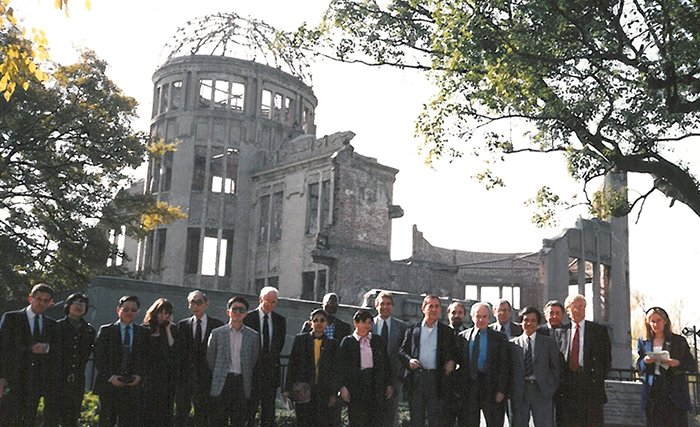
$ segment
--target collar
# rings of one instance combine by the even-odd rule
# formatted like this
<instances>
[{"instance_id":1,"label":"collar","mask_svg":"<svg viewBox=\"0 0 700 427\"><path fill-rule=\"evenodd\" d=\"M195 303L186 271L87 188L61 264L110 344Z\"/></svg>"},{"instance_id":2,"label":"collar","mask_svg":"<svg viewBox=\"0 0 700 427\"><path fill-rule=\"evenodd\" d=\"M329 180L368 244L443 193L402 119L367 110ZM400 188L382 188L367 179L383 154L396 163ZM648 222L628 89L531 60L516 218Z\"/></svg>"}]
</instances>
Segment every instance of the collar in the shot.
<instances>
[{"instance_id":1,"label":"collar","mask_svg":"<svg viewBox=\"0 0 700 427\"><path fill-rule=\"evenodd\" d=\"M437 321L433 324L432 328L430 325L429 327L425 318L421 321L421 327L426 327L424 328L432 329L438 326L439 321Z\"/></svg>"},{"instance_id":2,"label":"collar","mask_svg":"<svg viewBox=\"0 0 700 427\"><path fill-rule=\"evenodd\" d=\"M360 337L357 333L357 331L353 331L352 335L358 342L364 337ZM371 340L372 335L370 331L366 337Z\"/></svg>"}]
</instances>

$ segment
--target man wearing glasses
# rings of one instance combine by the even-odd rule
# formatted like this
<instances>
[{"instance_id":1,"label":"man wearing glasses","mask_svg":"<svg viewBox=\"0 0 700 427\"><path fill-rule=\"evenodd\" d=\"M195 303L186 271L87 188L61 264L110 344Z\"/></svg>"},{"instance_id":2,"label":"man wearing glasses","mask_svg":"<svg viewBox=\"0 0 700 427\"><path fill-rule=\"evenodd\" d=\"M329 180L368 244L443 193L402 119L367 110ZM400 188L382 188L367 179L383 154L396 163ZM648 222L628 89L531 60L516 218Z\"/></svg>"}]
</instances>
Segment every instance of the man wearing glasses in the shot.
<instances>
[{"instance_id":1,"label":"man wearing glasses","mask_svg":"<svg viewBox=\"0 0 700 427\"><path fill-rule=\"evenodd\" d=\"M223 322L206 314L208 303L207 295L198 289L188 294L187 300L192 316L178 322L178 339L176 345L176 351L179 375L177 379L178 383L176 390L176 426L185 426L192 406L194 406L194 421L196 427L208 426L209 399L209 394L211 386L211 374L206 359L208 339L213 329L223 326Z\"/></svg>"},{"instance_id":2,"label":"man wearing glasses","mask_svg":"<svg viewBox=\"0 0 700 427\"><path fill-rule=\"evenodd\" d=\"M242 296L236 296L228 300L227 307L227 313L230 322L212 331L208 344L207 355L207 361L212 373L212 384L210 393L212 397L212 426L225 426L244 427L246 419L247 402L251 397L253 370L258 358L260 347L258 333L243 324L248 310L248 302Z\"/></svg>"},{"instance_id":3,"label":"man wearing glasses","mask_svg":"<svg viewBox=\"0 0 700 427\"><path fill-rule=\"evenodd\" d=\"M142 421L141 412L142 384L144 369L144 348L146 344L145 331L140 325L134 323L140 307L139 299L135 296L123 296L119 300L116 310L119 319L114 323L104 325L100 328L94 347L94 361L97 371L97 375L94 388L100 402L99 421L99 426L112 426L116 424L132 427L141 425Z\"/></svg>"}]
</instances>

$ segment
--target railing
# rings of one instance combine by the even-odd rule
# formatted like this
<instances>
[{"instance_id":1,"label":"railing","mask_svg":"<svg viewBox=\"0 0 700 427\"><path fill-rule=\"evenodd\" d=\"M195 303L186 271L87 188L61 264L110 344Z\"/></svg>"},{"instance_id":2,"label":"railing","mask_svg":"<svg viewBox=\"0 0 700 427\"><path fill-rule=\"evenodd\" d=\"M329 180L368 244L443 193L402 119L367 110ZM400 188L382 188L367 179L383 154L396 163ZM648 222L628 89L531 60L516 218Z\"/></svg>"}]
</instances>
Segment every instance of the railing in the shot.
<instances>
[{"instance_id":1,"label":"railing","mask_svg":"<svg viewBox=\"0 0 700 427\"><path fill-rule=\"evenodd\" d=\"M694 409L694 415L700 415L700 374L687 374L690 398ZM610 380L634 382L641 382L642 380L638 370L632 369L611 369L607 378Z\"/></svg>"}]
</instances>

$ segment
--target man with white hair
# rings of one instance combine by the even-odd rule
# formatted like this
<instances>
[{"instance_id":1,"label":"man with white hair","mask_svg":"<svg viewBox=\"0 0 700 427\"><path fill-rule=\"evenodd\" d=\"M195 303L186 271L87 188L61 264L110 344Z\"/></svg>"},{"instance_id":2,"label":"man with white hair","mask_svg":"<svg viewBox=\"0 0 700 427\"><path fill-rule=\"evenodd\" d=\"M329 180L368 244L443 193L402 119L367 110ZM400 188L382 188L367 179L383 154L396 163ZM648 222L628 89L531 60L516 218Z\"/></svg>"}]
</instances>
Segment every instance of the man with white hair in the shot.
<instances>
[{"instance_id":1,"label":"man with white hair","mask_svg":"<svg viewBox=\"0 0 700 427\"><path fill-rule=\"evenodd\" d=\"M253 386L251 398L249 402L247 427L255 426L255 415L260 405L260 427L275 426L275 402L277 389L280 385L280 354L284 346L286 331L286 318L274 311L278 302L279 292L275 287L267 286L261 289L259 296L259 306L248 313L244 320L244 324L259 333L260 343L260 350L253 376Z\"/></svg>"},{"instance_id":2,"label":"man with white hair","mask_svg":"<svg viewBox=\"0 0 700 427\"><path fill-rule=\"evenodd\" d=\"M464 394L469 397L466 401L467 421L466 425L477 426L480 422L480 413L482 411L488 427L502 427L504 423L506 406L506 393L508 386L508 378L507 353L509 344L505 334L488 327L491 311L489 304L485 302L478 302L472 306L470 312L474 326L460 333L461 338L459 351L461 355L460 364L466 378L467 389Z\"/></svg>"},{"instance_id":3,"label":"man with white hair","mask_svg":"<svg viewBox=\"0 0 700 427\"><path fill-rule=\"evenodd\" d=\"M555 330L555 336L559 345L561 354L565 362L561 367L561 387L562 397L560 402L563 427L581 426L586 427L600 426L604 425L603 409L607 400L605 390L605 380L611 365L611 345L608 332L606 327L597 323L585 320L586 304L585 296L578 294L567 297L564 304L572 322L564 328Z\"/></svg>"}]
</instances>

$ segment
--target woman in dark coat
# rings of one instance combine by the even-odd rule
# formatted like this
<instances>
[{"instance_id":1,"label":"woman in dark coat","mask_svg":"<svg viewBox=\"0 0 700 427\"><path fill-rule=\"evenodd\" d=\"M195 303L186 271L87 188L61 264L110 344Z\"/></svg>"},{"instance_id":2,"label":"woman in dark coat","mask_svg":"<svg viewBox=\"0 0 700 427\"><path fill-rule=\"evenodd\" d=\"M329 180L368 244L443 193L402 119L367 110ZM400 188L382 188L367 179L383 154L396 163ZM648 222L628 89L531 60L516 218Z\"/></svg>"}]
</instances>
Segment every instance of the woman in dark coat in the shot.
<instances>
[{"instance_id":1,"label":"woman in dark coat","mask_svg":"<svg viewBox=\"0 0 700 427\"><path fill-rule=\"evenodd\" d=\"M391 382L391 373L386 351L386 345L382 337L371 334L373 319L369 311L361 309L355 313L353 318L355 329L352 335L346 336L341 342L339 349L338 364L340 371L340 396L348 405L348 415L350 427L369 427L382 425L383 421L384 400L391 398L393 393Z\"/></svg>"},{"instance_id":2,"label":"woman in dark coat","mask_svg":"<svg viewBox=\"0 0 700 427\"><path fill-rule=\"evenodd\" d=\"M316 426L329 427L334 425L334 408L338 390L336 373L338 344L336 340L325 335L328 317L326 312L321 309L315 309L310 315L311 332L298 334L295 338L290 356L284 392L285 397L295 397L294 384L305 383L310 385L310 401L306 403L296 403L295 408L297 419L297 425L301 427L312 427Z\"/></svg>"},{"instance_id":3,"label":"woman in dark coat","mask_svg":"<svg viewBox=\"0 0 700 427\"><path fill-rule=\"evenodd\" d=\"M643 379L643 384L641 405L647 416L647 425L651 427L679 427L688 426L688 412L691 408L691 404L686 374L697 372L697 364L690 352L688 344L685 338L671 332L671 323L665 310L659 307L653 307L646 311L645 320L645 335L638 339L638 350L639 358L637 364Z\"/></svg>"},{"instance_id":4,"label":"woman in dark coat","mask_svg":"<svg viewBox=\"0 0 700 427\"><path fill-rule=\"evenodd\" d=\"M57 322L56 330L58 347L55 351L57 357L54 372L55 383L51 385L51 390L46 397L46 420L45 425L50 426L62 425L66 427L77 426L80 416L85 387L85 368L93 349L96 333L95 329L83 318L87 314L89 301L86 295L79 292L70 295L65 302L65 317Z\"/></svg>"},{"instance_id":5,"label":"woman in dark coat","mask_svg":"<svg viewBox=\"0 0 700 427\"><path fill-rule=\"evenodd\" d=\"M173 422L173 410L175 375L175 355L174 351L175 335L175 330L172 320L173 306L166 298L159 298L149 308L144 318L144 326L148 329L147 337L146 378L144 383L143 406L144 410L143 425L150 426L170 426Z\"/></svg>"}]
</instances>

